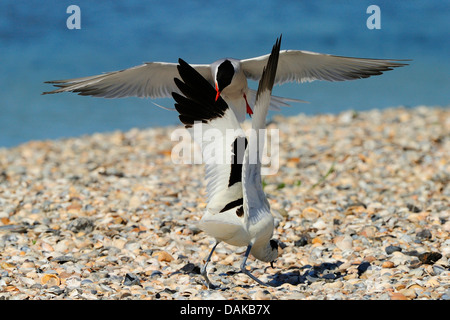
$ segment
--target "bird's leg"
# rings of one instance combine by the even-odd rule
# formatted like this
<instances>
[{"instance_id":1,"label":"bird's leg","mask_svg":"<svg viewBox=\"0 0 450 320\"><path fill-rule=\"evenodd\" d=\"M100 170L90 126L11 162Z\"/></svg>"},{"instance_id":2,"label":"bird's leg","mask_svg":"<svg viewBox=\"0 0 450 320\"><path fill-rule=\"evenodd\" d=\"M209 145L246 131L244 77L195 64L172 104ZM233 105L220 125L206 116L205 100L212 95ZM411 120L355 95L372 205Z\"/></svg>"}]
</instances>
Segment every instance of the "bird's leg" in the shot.
<instances>
[{"instance_id":1,"label":"bird's leg","mask_svg":"<svg viewBox=\"0 0 450 320\"><path fill-rule=\"evenodd\" d=\"M201 273L204 278L208 288L211 289L215 289L219 287L214 285L209 281L208 275L207 277L207 271L206 269L208 264L215 249L220 242L221 241L216 241L216 243L213 247L209 254L205 263L201 270Z\"/></svg>"},{"instance_id":2,"label":"bird's leg","mask_svg":"<svg viewBox=\"0 0 450 320\"><path fill-rule=\"evenodd\" d=\"M247 248L244 258L244 259L240 267L242 272L246 274L251 278L257 282L259 284L263 286L270 286L270 285L263 282L251 274L246 268L246 262L251 250L252 246L252 244L250 244Z\"/></svg>"}]
</instances>

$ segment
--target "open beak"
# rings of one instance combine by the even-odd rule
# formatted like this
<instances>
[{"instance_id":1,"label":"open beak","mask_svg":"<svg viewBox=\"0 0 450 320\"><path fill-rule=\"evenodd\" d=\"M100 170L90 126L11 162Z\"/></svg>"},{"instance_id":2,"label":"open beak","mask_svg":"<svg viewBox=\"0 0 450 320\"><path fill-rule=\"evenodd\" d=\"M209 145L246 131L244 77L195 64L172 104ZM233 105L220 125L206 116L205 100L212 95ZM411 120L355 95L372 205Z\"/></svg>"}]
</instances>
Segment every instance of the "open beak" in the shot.
<instances>
[{"instance_id":1,"label":"open beak","mask_svg":"<svg viewBox=\"0 0 450 320\"><path fill-rule=\"evenodd\" d=\"M217 101L220 95L220 93L217 82L215 84L216 92L217 92L216 96L215 101Z\"/></svg>"}]
</instances>

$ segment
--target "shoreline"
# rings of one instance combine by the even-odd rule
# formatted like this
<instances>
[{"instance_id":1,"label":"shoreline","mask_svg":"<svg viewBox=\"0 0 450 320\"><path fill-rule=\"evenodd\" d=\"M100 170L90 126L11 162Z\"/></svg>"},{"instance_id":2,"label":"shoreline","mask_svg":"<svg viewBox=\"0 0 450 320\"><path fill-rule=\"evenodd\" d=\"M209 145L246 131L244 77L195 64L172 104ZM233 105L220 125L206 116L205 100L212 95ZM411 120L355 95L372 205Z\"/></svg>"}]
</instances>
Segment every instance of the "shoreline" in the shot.
<instances>
[{"instance_id":1,"label":"shoreline","mask_svg":"<svg viewBox=\"0 0 450 320\"><path fill-rule=\"evenodd\" d=\"M0 148L0 299L234 299L424 299L428 300L449 299L450 220L450 108L421 106L410 108L401 107L357 112L351 110L337 114L274 116L268 127L280 129L280 167L276 175L264 176L265 189L277 224L274 234L283 248L273 270L250 256L248 263L254 275L276 286L263 289L245 275L237 273L244 249L220 244L209 265L209 278L229 289L210 291L202 284L199 270L214 241L196 227L206 203L203 165L172 164L171 151L176 142L170 140L170 133L179 126L87 135L81 137L29 142L10 148Z\"/></svg>"},{"instance_id":2,"label":"shoreline","mask_svg":"<svg viewBox=\"0 0 450 320\"><path fill-rule=\"evenodd\" d=\"M154 130L169 128L173 130L182 126L177 117L175 111L172 112L175 112L174 123L160 126L138 127L131 127L125 130L119 129L115 129L98 132L85 133L78 135L72 135L38 139L31 139L12 145L5 146L0 145L0 150L7 150L17 148L30 143L39 142L62 141L83 138L88 138L94 135L100 134L105 135L111 135L119 132L124 133L137 130L139 131ZM400 105L398 106L388 107L379 109L377 108L361 110L349 109L344 111L316 113L313 114L301 112L293 115L283 115L283 109L280 111L273 111L272 118L268 119L269 123L274 118L280 117L285 118L306 117L311 118L326 116L337 116L348 113L365 113L375 111L383 112L385 110L392 110L399 109L412 110L417 108L446 109L450 108L450 105L426 105L408 106ZM244 124L252 120L247 118ZM292 109L292 106L288 107Z\"/></svg>"}]
</instances>

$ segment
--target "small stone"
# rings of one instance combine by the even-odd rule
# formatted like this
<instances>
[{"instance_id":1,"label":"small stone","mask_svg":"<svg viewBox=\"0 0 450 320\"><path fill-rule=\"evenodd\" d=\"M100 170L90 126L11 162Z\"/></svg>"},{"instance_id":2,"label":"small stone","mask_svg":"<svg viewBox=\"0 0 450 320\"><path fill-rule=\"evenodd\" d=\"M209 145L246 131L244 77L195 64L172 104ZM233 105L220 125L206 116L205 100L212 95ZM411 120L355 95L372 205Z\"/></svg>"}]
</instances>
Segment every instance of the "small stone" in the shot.
<instances>
[{"instance_id":1,"label":"small stone","mask_svg":"<svg viewBox=\"0 0 450 320\"><path fill-rule=\"evenodd\" d=\"M326 229L327 225L323 220L323 218L322 220L321 218L317 220L313 225L313 227L319 229L317 230L321 230Z\"/></svg>"},{"instance_id":2,"label":"small stone","mask_svg":"<svg viewBox=\"0 0 450 320\"><path fill-rule=\"evenodd\" d=\"M71 277L66 280L66 286L69 288L76 288L80 287L81 283L81 282L80 278L76 277Z\"/></svg>"},{"instance_id":3,"label":"small stone","mask_svg":"<svg viewBox=\"0 0 450 320\"><path fill-rule=\"evenodd\" d=\"M366 206L363 204L361 204L357 203L359 204L354 204L350 205L346 208L345 213L347 215L358 215L363 213L366 212Z\"/></svg>"},{"instance_id":4,"label":"small stone","mask_svg":"<svg viewBox=\"0 0 450 320\"><path fill-rule=\"evenodd\" d=\"M412 272L418 272L417 269L418 268L423 265L422 264L420 261L420 260L415 259L411 261L409 265L410 268L415 270L412 270Z\"/></svg>"},{"instance_id":5,"label":"small stone","mask_svg":"<svg viewBox=\"0 0 450 320\"><path fill-rule=\"evenodd\" d=\"M306 219L313 220L317 220L323 213L319 210L313 207L307 207L302 211L301 216L302 217Z\"/></svg>"},{"instance_id":6,"label":"small stone","mask_svg":"<svg viewBox=\"0 0 450 320\"><path fill-rule=\"evenodd\" d=\"M412 204L407 204L407 207L410 212L417 213L421 212L421 209L418 207Z\"/></svg>"},{"instance_id":7,"label":"small stone","mask_svg":"<svg viewBox=\"0 0 450 320\"><path fill-rule=\"evenodd\" d=\"M54 250L54 248L49 244L45 242L42 242L41 247L43 251L53 252Z\"/></svg>"},{"instance_id":8,"label":"small stone","mask_svg":"<svg viewBox=\"0 0 450 320\"><path fill-rule=\"evenodd\" d=\"M392 253L392 256L389 260L393 262L396 265L404 265L412 260L411 259L409 256L408 256L398 251L396 251Z\"/></svg>"},{"instance_id":9,"label":"small stone","mask_svg":"<svg viewBox=\"0 0 450 320\"><path fill-rule=\"evenodd\" d=\"M384 261L382 264L382 268L392 268L396 265L391 261Z\"/></svg>"},{"instance_id":10,"label":"small stone","mask_svg":"<svg viewBox=\"0 0 450 320\"><path fill-rule=\"evenodd\" d=\"M189 273L200 274L200 267L192 263L188 263L180 269L182 271L186 273Z\"/></svg>"},{"instance_id":11,"label":"small stone","mask_svg":"<svg viewBox=\"0 0 450 320\"><path fill-rule=\"evenodd\" d=\"M418 257L420 261L424 264L433 264L437 261L442 258L442 254L441 254L437 252L427 252L420 254Z\"/></svg>"},{"instance_id":12,"label":"small stone","mask_svg":"<svg viewBox=\"0 0 450 320\"><path fill-rule=\"evenodd\" d=\"M365 259L366 261L371 263L377 260L377 258L373 256L366 256Z\"/></svg>"},{"instance_id":13,"label":"small stone","mask_svg":"<svg viewBox=\"0 0 450 320\"><path fill-rule=\"evenodd\" d=\"M133 252L138 252L139 248L140 250L141 244L138 242L134 242L135 241L131 242L127 242L125 246L123 247L127 250Z\"/></svg>"},{"instance_id":14,"label":"small stone","mask_svg":"<svg viewBox=\"0 0 450 320\"><path fill-rule=\"evenodd\" d=\"M440 284L438 280L437 281L436 277L433 277L429 279L425 284L426 288L427 287L435 288L440 286Z\"/></svg>"},{"instance_id":15,"label":"small stone","mask_svg":"<svg viewBox=\"0 0 450 320\"><path fill-rule=\"evenodd\" d=\"M174 258L168 253L164 251L159 251L152 254L153 257L157 257L158 261L163 261L170 262L174 260Z\"/></svg>"},{"instance_id":16,"label":"small stone","mask_svg":"<svg viewBox=\"0 0 450 320\"><path fill-rule=\"evenodd\" d=\"M0 262L0 267L4 269L11 269L16 267L15 265L7 262Z\"/></svg>"},{"instance_id":17,"label":"small stone","mask_svg":"<svg viewBox=\"0 0 450 320\"><path fill-rule=\"evenodd\" d=\"M19 277L19 280L23 283L30 287L35 284L35 281L33 279L26 277Z\"/></svg>"},{"instance_id":18,"label":"small stone","mask_svg":"<svg viewBox=\"0 0 450 320\"><path fill-rule=\"evenodd\" d=\"M127 273L125 276L123 283L124 285L129 286L136 285L140 285L140 280L136 275L131 273Z\"/></svg>"},{"instance_id":19,"label":"small stone","mask_svg":"<svg viewBox=\"0 0 450 320\"><path fill-rule=\"evenodd\" d=\"M129 205L130 209L134 209L138 208L141 204L141 200L139 196L138 195L134 195L130 198L129 203Z\"/></svg>"},{"instance_id":20,"label":"small stone","mask_svg":"<svg viewBox=\"0 0 450 320\"><path fill-rule=\"evenodd\" d=\"M338 270L344 272L352 266L352 265L351 261L347 261L345 262L338 267Z\"/></svg>"},{"instance_id":21,"label":"small stone","mask_svg":"<svg viewBox=\"0 0 450 320\"><path fill-rule=\"evenodd\" d=\"M360 276L370 267L370 263L366 261L363 261L358 267L357 269L358 273L359 277Z\"/></svg>"},{"instance_id":22,"label":"small stone","mask_svg":"<svg viewBox=\"0 0 450 320\"><path fill-rule=\"evenodd\" d=\"M88 233L92 232L94 228L94 224L92 220L87 218L82 217L78 218L77 218L70 222L67 228L71 231L75 233L82 232Z\"/></svg>"},{"instance_id":23,"label":"small stone","mask_svg":"<svg viewBox=\"0 0 450 320\"><path fill-rule=\"evenodd\" d=\"M272 296L270 292L266 290L261 290L261 289L259 290L251 297L255 300L271 300L272 298Z\"/></svg>"},{"instance_id":24,"label":"small stone","mask_svg":"<svg viewBox=\"0 0 450 320\"><path fill-rule=\"evenodd\" d=\"M425 240L428 240L432 238L432 234L431 234L430 230L426 229L423 230L418 232L416 235L417 238Z\"/></svg>"},{"instance_id":25,"label":"small stone","mask_svg":"<svg viewBox=\"0 0 450 320\"><path fill-rule=\"evenodd\" d=\"M408 298L404 295L403 294L398 292L395 292L391 294L390 299L393 300L408 300Z\"/></svg>"},{"instance_id":26,"label":"small stone","mask_svg":"<svg viewBox=\"0 0 450 320\"><path fill-rule=\"evenodd\" d=\"M89 285L93 283L93 281L89 279L85 279L81 281L81 285Z\"/></svg>"},{"instance_id":27,"label":"small stone","mask_svg":"<svg viewBox=\"0 0 450 320\"><path fill-rule=\"evenodd\" d=\"M299 239L294 242L294 246L299 247L306 246L311 240L310 236L307 234L305 233L300 235L300 239Z\"/></svg>"},{"instance_id":28,"label":"small stone","mask_svg":"<svg viewBox=\"0 0 450 320\"><path fill-rule=\"evenodd\" d=\"M51 261L57 262L61 264L63 264L69 262L74 262L74 264L77 260L77 259L71 256L65 255L63 256L56 257Z\"/></svg>"},{"instance_id":29,"label":"small stone","mask_svg":"<svg viewBox=\"0 0 450 320\"><path fill-rule=\"evenodd\" d=\"M300 210L296 209L291 209L293 210L289 210L286 214L286 216L292 217L294 218L300 216L301 214Z\"/></svg>"},{"instance_id":30,"label":"small stone","mask_svg":"<svg viewBox=\"0 0 450 320\"><path fill-rule=\"evenodd\" d=\"M347 250L352 249L353 245L353 240L351 236L347 235L346 235L342 237L338 237L335 239L335 243L338 248L342 250Z\"/></svg>"},{"instance_id":31,"label":"small stone","mask_svg":"<svg viewBox=\"0 0 450 320\"><path fill-rule=\"evenodd\" d=\"M47 285L48 287L59 286L60 284L60 279L57 275L53 274L44 274L41 278L41 284L43 285Z\"/></svg>"},{"instance_id":32,"label":"small stone","mask_svg":"<svg viewBox=\"0 0 450 320\"><path fill-rule=\"evenodd\" d=\"M21 266L21 268L27 269L34 268L35 268L35 263L31 261L25 261Z\"/></svg>"},{"instance_id":33,"label":"small stone","mask_svg":"<svg viewBox=\"0 0 450 320\"><path fill-rule=\"evenodd\" d=\"M82 208L82 204L77 201L75 201L72 203L66 208L68 212L74 213L78 213L81 209Z\"/></svg>"},{"instance_id":34,"label":"small stone","mask_svg":"<svg viewBox=\"0 0 450 320\"><path fill-rule=\"evenodd\" d=\"M416 289L420 290L424 290L425 289L421 286L417 284L413 284L411 285L406 289L411 289L416 290Z\"/></svg>"},{"instance_id":35,"label":"small stone","mask_svg":"<svg viewBox=\"0 0 450 320\"><path fill-rule=\"evenodd\" d=\"M282 299L297 300L304 300L306 295L300 292L294 292L285 297L282 297ZM287 294L292 291L288 291L286 292Z\"/></svg>"},{"instance_id":36,"label":"small stone","mask_svg":"<svg viewBox=\"0 0 450 320\"><path fill-rule=\"evenodd\" d=\"M400 291L400 293L404 295L406 298L413 299L417 297L417 295L414 289L415 288L407 288Z\"/></svg>"},{"instance_id":37,"label":"small stone","mask_svg":"<svg viewBox=\"0 0 450 320\"><path fill-rule=\"evenodd\" d=\"M448 288L444 294L443 294L441 298L444 300L450 300L450 287L449 290Z\"/></svg>"},{"instance_id":38,"label":"small stone","mask_svg":"<svg viewBox=\"0 0 450 320\"><path fill-rule=\"evenodd\" d=\"M343 282L342 282L338 280L330 282L329 282L324 285L325 287L329 288L338 289L343 287Z\"/></svg>"},{"instance_id":39,"label":"small stone","mask_svg":"<svg viewBox=\"0 0 450 320\"><path fill-rule=\"evenodd\" d=\"M53 293L51 294L59 295L64 293L64 289L61 288L56 285L54 285L49 288L48 287L48 292Z\"/></svg>"},{"instance_id":40,"label":"small stone","mask_svg":"<svg viewBox=\"0 0 450 320\"><path fill-rule=\"evenodd\" d=\"M158 277L162 275L162 272L158 270L155 270L151 272L150 276L151 278L155 277L159 276Z\"/></svg>"},{"instance_id":41,"label":"small stone","mask_svg":"<svg viewBox=\"0 0 450 320\"><path fill-rule=\"evenodd\" d=\"M433 265L432 269L434 274L437 275L439 275L443 273L444 271L445 273L445 269L442 266L438 265Z\"/></svg>"},{"instance_id":42,"label":"small stone","mask_svg":"<svg viewBox=\"0 0 450 320\"><path fill-rule=\"evenodd\" d=\"M322 279L331 280L335 280L337 277L337 275L333 273L328 273L326 274L325 274L321 277Z\"/></svg>"},{"instance_id":43,"label":"small stone","mask_svg":"<svg viewBox=\"0 0 450 320\"><path fill-rule=\"evenodd\" d=\"M375 236L376 232L376 228L373 226L369 226L362 229L364 230L361 231L361 235L367 238L373 238Z\"/></svg>"},{"instance_id":44,"label":"small stone","mask_svg":"<svg viewBox=\"0 0 450 320\"><path fill-rule=\"evenodd\" d=\"M385 248L385 252L388 254L392 254L394 252L401 252L402 250L402 248L398 246L397 246L390 245Z\"/></svg>"}]
</instances>

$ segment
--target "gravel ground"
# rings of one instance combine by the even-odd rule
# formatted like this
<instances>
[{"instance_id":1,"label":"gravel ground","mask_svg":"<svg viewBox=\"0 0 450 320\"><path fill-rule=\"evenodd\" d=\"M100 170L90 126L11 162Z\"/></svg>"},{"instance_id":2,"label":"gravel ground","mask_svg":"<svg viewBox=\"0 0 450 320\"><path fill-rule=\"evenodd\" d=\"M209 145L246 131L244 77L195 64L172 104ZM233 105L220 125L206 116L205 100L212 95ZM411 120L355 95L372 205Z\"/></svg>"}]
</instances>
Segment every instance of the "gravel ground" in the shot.
<instances>
[{"instance_id":1,"label":"gravel ground","mask_svg":"<svg viewBox=\"0 0 450 320\"><path fill-rule=\"evenodd\" d=\"M223 287L217 290L207 290L198 271L215 241L196 227L206 205L203 165L173 164L170 152L177 143L169 138L175 127L118 132L51 141L34 141L9 149L0 149L0 299L287 299L423 299L427 300L450 299L449 272L450 245L450 108L416 107L358 112L350 111L335 115L275 117L269 128L280 128L280 170L274 175L264 177L264 187L277 223L274 234L283 249L272 270L268 264L249 258L248 265L254 275L274 286L263 288L238 271L245 249L220 244L209 266L210 279Z\"/></svg>"}]
</instances>

